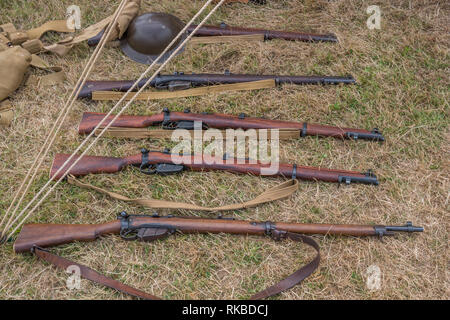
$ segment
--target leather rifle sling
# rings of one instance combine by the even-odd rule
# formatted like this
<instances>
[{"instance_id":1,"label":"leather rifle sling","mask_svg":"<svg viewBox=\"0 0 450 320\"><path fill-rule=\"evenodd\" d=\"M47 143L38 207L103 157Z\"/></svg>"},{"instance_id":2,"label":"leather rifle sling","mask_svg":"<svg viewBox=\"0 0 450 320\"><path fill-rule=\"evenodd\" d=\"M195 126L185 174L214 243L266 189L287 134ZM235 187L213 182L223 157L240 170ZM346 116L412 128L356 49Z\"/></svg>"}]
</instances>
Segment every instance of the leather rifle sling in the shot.
<instances>
[{"instance_id":1,"label":"leather rifle sling","mask_svg":"<svg viewBox=\"0 0 450 320\"><path fill-rule=\"evenodd\" d=\"M289 180L275 186L267 190L251 200L241 203L234 204L217 207L204 207L193 204L145 198L132 199L122 195L112 192L103 189L92 185L83 183L72 176L68 176L67 181L68 183L82 188L94 190L98 192L109 196L114 199L132 203L146 207L157 209L181 209L203 211L217 211L236 210L256 206L265 203L286 198L292 195L298 188L299 183L298 180Z\"/></svg>"},{"instance_id":2,"label":"leather rifle sling","mask_svg":"<svg viewBox=\"0 0 450 320\"><path fill-rule=\"evenodd\" d=\"M48 262L56 267L65 271L69 266L75 265L79 268L80 272L80 276L86 279L91 281L119 291L126 294L139 298L150 300L159 300L161 299L153 295L148 294L142 291L129 286L122 283L118 281L103 275L92 269L86 266L82 265L61 257L39 247L34 247L33 250L34 254L41 259Z\"/></svg>"},{"instance_id":3,"label":"leather rifle sling","mask_svg":"<svg viewBox=\"0 0 450 320\"><path fill-rule=\"evenodd\" d=\"M139 298L149 300L161 300L161 298L144 292L101 274L94 270L86 266L68 260L39 247L35 246L33 249L34 254L39 258L51 264L56 267L65 271L69 266L74 265L78 266L81 272L80 276L95 283L103 285L129 295ZM302 267L289 276L272 286L250 297L250 300L259 300L273 296L293 287L298 284L314 272L318 268L320 261L320 248L316 241L309 237L300 234L285 232L283 236L293 241L302 242L314 248L317 253L314 259L306 265Z\"/></svg>"},{"instance_id":4,"label":"leather rifle sling","mask_svg":"<svg viewBox=\"0 0 450 320\"><path fill-rule=\"evenodd\" d=\"M302 267L289 276L272 286L252 296L249 300L259 300L267 298L280 293L284 291L293 287L298 284L313 273L319 266L320 262L320 250L319 246L316 241L312 238L307 236L295 233L286 232L285 236L289 239L295 241L302 242L314 248L317 253L314 259L306 265Z\"/></svg>"}]
</instances>

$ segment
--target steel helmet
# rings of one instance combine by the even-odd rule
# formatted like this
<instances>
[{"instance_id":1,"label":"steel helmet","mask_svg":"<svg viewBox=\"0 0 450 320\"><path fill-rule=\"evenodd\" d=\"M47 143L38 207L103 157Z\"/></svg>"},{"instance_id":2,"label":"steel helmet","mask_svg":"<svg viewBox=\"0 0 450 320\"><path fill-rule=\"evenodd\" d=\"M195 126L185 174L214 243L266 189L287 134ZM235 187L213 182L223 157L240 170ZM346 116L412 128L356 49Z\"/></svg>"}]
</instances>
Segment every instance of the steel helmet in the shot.
<instances>
[{"instance_id":1,"label":"steel helmet","mask_svg":"<svg viewBox=\"0 0 450 320\"><path fill-rule=\"evenodd\" d=\"M182 30L184 26L183 22L178 18L170 14L163 13L149 12L136 17L130 24L125 35L121 41L121 47L124 53L134 61L145 64L150 64L156 59L178 34ZM187 36L187 31L169 50L158 62L161 63L165 61L180 44L184 41Z\"/></svg>"}]
</instances>

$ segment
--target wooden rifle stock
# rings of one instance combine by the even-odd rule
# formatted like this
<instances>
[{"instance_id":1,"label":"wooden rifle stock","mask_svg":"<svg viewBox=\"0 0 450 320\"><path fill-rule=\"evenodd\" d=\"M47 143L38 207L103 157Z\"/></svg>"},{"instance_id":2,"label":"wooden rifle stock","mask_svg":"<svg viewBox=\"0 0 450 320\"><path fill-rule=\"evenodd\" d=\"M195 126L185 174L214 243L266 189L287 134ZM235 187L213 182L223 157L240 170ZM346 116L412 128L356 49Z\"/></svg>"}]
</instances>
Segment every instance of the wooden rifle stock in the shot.
<instances>
[{"instance_id":1,"label":"wooden rifle stock","mask_svg":"<svg viewBox=\"0 0 450 320\"><path fill-rule=\"evenodd\" d=\"M122 115L117 118L111 127L120 128L146 128L158 125L162 125L163 129L194 129L194 122L202 122L202 128L231 129L241 129L245 130L254 129L291 129L299 131L298 137L311 136L325 136L346 139L365 139L375 141L384 141L384 137L376 128L371 131L361 129L349 128L345 128L316 124L303 123L299 122L275 120L249 117L243 114L236 116L224 114L192 113L187 110L184 112L171 112L166 107L162 113L149 116L142 116ZM80 123L78 130L79 134L89 134L102 121L106 114L99 113L85 112ZM111 114L103 123L104 126L108 125L115 116Z\"/></svg>"},{"instance_id":2,"label":"wooden rifle stock","mask_svg":"<svg viewBox=\"0 0 450 320\"><path fill-rule=\"evenodd\" d=\"M150 82L149 86L159 89L180 90L196 87L224 84L231 84L247 82L252 82L262 80L275 80L277 85L287 84L304 85L312 84L317 85L355 84L356 80L351 76L291 76L269 75L234 74L227 72L220 74L185 74L181 72L176 72L171 75L158 75L155 79ZM86 81L77 98L88 98L92 97L92 92L97 91L120 91L125 92L129 90L135 82L134 80L119 80L117 81L110 80L106 81ZM137 83L136 90L143 86L149 79L144 79Z\"/></svg>"},{"instance_id":3,"label":"wooden rifle stock","mask_svg":"<svg viewBox=\"0 0 450 320\"><path fill-rule=\"evenodd\" d=\"M120 234L124 239L131 240L151 241L178 231L184 233L221 233L255 235L269 235L273 237L283 237L283 232L296 233L308 235L314 234L327 235L362 236L376 236L393 235L394 231L407 232L422 232L423 228L414 226L409 222L404 226L361 225L351 224L311 224L276 222L259 222L229 219L225 218L210 219L167 216L132 216L122 213L117 220L102 224L82 224L78 225L52 224L25 224L13 246L16 253L30 251L34 246L43 247L51 247L78 241L93 241L101 236L109 234Z\"/></svg>"},{"instance_id":4,"label":"wooden rifle stock","mask_svg":"<svg viewBox=\"0 0 450 320\"><path fill-rule=\"evenodd\" d=\"M120 222L118 221L102 224L49 224L26 224L22 229L14 245L15 252L23 252L30 251L34 245L45 247L50 247L77 241L93 241L99 236L109 234L118 234L120 231Z\"/></svg>"},{"instance_id":5,"label":"wooden rifle stock","mask_svg":"<svg viewBox=\"0 0 450 320\"><path fill-rule=\"evenodd\" d=\"M81 176L89 174L112 173L118 172L129 166L136 166L140 167L141 172L147 174L169 174L178 173L186 169L197 171L202 171L217 170L243 174L250 174L276 177L281 176L296 179L342 183L348 184L353 183L360 183L378 185L378 181L375 175L370 171L363 173L352 171L327 169L287 164L276 164L274 163L264 164L258 161L251 161L247 159L226 159L204 155L177 155L166 152L162 152L150 151L143 149L141 154L134 155L122 158L111 157L85 156L67 173L74 176ZM60 179L79 156L76 156L55 176L57 172L63 165L70 156L66 154L57 154L54 159L50 173L50 177L54 179Z\"/></svg>"}]
</instances>

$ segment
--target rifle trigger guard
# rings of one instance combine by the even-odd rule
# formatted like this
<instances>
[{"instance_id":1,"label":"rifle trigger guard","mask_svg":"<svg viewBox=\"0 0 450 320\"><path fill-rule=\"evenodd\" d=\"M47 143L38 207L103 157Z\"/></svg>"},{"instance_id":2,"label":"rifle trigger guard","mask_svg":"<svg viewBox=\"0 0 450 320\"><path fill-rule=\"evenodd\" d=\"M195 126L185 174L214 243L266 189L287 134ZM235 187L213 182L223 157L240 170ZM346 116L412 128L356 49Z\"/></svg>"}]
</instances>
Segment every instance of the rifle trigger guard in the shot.
<instances>
[{"instance_id":1,"label":"rifle trigger guard","mask_svg":"<svg viewBox=\"0 0 450 320\"><path fill-rule=\"evenodd\" d=\"M138 239L138 237L136 231L137 230L133 230L130 229L126 230L121 230L120 233L120 237L124 240L129 241L133 241Z\"/></svg>"},{"instance_id":2,"label":"rifle trigger guard","mask_svg":"<svg viewBox=\"0 0 450 320\"><path fill-rule=\"evenodd\" d=\"M140 172L145 174L149 175L157 173L157 168L153 165L149 163L148 156L149 151L146 149L142 149L141 151L142 155L142 159L141 164L139 168Z\"/></svg>"},{"instance_id":3,"label":"rifle trigger guard","mask_svg":"<svg viewBox=\"0 0 450 320\"><path fill-rule=\"evenodd\" d=\"M157 170L155 165L152 165L150 164L145 166L143 165L140 166L140 172L147 175L152 175L157 173Z\"/></svg>"},{"instance_id":4,"label":"rifle trigger guard","mask_svg":"<svg viewBox=\"0 0 450 320\"><path fill-rule=\"evenodd\" d=\"M122 239L129 241L136 240L137 236L134 232L134 230L130 228L130 215L129 215L124 211L120 213L119 212L118 219L119 219L121 224L120 235Z\"/></svg>"}]
</instances>

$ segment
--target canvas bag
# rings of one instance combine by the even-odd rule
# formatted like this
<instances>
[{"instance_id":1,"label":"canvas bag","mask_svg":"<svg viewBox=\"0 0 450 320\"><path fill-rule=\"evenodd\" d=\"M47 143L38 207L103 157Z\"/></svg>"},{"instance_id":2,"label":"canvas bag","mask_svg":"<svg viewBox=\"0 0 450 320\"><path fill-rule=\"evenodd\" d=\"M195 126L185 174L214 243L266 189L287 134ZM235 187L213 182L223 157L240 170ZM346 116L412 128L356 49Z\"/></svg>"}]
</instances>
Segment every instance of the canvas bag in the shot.
<instances>
[{"instance_id":1,"label":"canvas bag","mask_svg":"<svg viewBox=\"0 0 450 320\"><path fill-rule=\"evenodd\" d=\"M0 102L5 99L20 86L23 81L25 72L32 62L32 57L30 52L19 46L7 47L5 41L13 42L11 38L0 41L2 45L0 48ZM108 40L110 41L122 37L132 19L138 14L140 4L140 0L130 0L126 5L118 20L118 22ZM73 44L84 41L91 37L96 35L110 23L112 16L111 16L85 30L77 36L65 40L59 43L67 50L58 51L54 50L58 53L62 54L67 52ZM51 30L64 30L61 21L54 21L45 24L39 28L35 29L40 31L38 32L12 32L6 34L11 35L18 33L22 33L26 35L32 35L32 37L27 37L23 40L37 39L45 32ZM42 68L43 63L37 63L36 67ZM44 51L50 47L42 46ZM15 30L13 26L10 26L11 30ZM7 25L2 25L5 29ZM38 60L34 56L33 60ZM22 42L16 44L22 44Z\"/></svg>"},{"instance_id":2,"label":"canvas bag","mask_svg":"<svg viewBox=\"0 0 450 320\"><path fill-rule=\"evenodd\" d=\"M3 101L21 85L24 79L24 76L26 71L30 65L32 58L31 54L26 50L18 46L15 46L0 52L0 101Z\"/></svg>"},{"instance_id":3,"label":"canvas bag","mask_svg":"<svg viewBox=\"0 0 450 320\"><path fill-rule=\"evenodd\" d=\"M51 85L62 82L65 78L65 75L61 67L56 67L48 66L42 59L19 46L12 47L0 47L0 126L7 126L11 123L13 116L13 107L7 99L11 94L21 86L24 81L26 72L29 66L31 66L45 70L52 72L48 75L38 77L36 76L30 76L28 79L27 84L38 83L44 85Z\"/></svg>"},{"instance_id":4,"label":"canvas bag","mask_svg":"<svg viewBox=\"0 0 450 320\"><path fill-rule=\"evenodd\" d=\"M25 73L30 65L45 70L52 71L50 75L38 77L30 77L26 84L34 84L51 85L61 82L65 79L65 74L60 67L49 66L35 54L47 51L62 55L66 54L72 47L75 44L83 42L96 35L107 27L111 21L111 16L89 27L74 37L70 37L55 44L47 46L43 45L39 38L46 32L51 30L62 32L73 32L74 30L67 29L65 20L50 21L38 28L22 32L16 30L11 23L0 25L0 100L0 126L4 126L9 125L13 117L12 106L4 100L16 90L17 90L24 80ZM140 0L129 0L120 16L116 25L108 40L111 41L122 37L129 24L139 12L140 4Z\"/></svg>"},{"instance_id":5,"label":"canvas bag","mask_svg":"<svg viewBox=\"0 0 450 320\"><path fill-rule=\"evenodd\" d=\"M23 82L25 73L31 63L32 57L28 51L18 46L12 47L1 46L0 49L0 126L7 126L11 123L13 116L13 108L9 101L5 99L18 88Z\"/></svg>"}]
</instances>

